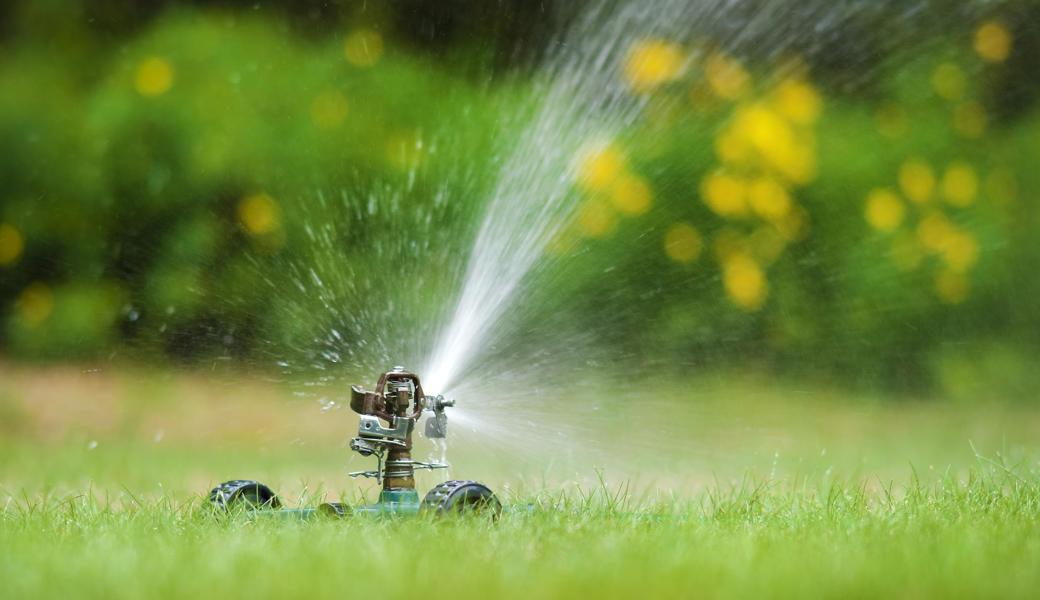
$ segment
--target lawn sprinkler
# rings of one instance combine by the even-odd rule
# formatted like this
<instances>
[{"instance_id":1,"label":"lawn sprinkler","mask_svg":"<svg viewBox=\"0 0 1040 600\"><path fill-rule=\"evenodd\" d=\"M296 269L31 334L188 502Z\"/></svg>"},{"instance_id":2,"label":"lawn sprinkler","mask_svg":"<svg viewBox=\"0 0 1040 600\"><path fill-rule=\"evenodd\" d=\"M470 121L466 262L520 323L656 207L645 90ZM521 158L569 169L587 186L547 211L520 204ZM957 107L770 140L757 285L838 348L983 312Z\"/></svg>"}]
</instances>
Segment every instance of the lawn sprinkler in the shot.
<instances>
[{"instance_id":1,"label":"lawn sprinkler","mask_svg":"<svg viewBox=\"0 0 1040 600\"><path fill-rule=\"evenodd\" d=\"M484 512L496 517L501 513L501 504L488 487L475 481L463 480L446 481L432 488L420 503L415 487L414 472L418 469L446 469L448 464L416 461L411 456L413 431L420 418L426 413L425 436L434 439L447 438L447 408L454 407L454 400L424 394L419 377L401 367L396 367L380 376L374 391L367 391L356 385L352 386L350 406L359 416L358 434L350 442L350 449L366 457L374 456L377 462L376 469L353 472L349 476L373 478L383 486L376 504L355 506L344 503L325 503L315 508L288 509L282 507L279 499L269 487L253 480L231 480L216 487L209 493L209 503L222 512L243 509L251 511L269 511L280 515L307 518L318 515L341 517L357 514L408 515L429 512L440 514L467 512Z\"/></svg>"}]
</instances>

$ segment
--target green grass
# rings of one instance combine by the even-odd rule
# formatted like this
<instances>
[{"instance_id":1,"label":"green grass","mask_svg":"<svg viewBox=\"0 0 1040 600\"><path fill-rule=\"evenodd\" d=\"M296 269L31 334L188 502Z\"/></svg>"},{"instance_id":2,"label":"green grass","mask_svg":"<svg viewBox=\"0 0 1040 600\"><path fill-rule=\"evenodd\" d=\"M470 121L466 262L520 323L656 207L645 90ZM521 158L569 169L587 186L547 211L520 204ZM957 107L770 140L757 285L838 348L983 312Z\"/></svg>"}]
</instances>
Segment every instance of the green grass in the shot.
<instances>
[{"instance_id":1,"label":"green grass","mask_svg":"<svg viewBox=\"0 0 1040 600\"><path fill-rule=\"evenodd\" d=\"M139 504L123 492L116 504L89 496L10 501L0 514L0 589L5 597L220 597L237 596L462 598L748 596L897 596L902 597L1031 596L1040 582L1040 487L1035 479L982 468L968 482L944 481L930 485L914 484L899 492L838 485L792 489L749 483L732 488L718 488L692 498L634 501L613 489L567 494L548 491L520 502L496 524L480 519L447 520L358 518L341 521L291 522L243 518L213 519L198 502L167 498Z\"/></svg>"},{"instance_id":2,"label":"green grass","mask_svg":"<svg viewBox=\"0 0 1040 600\"><path fill-rule=\"evenodd\" d=\"M291 505L311 505L323 499L372 499L374 485L346 478L345 471L371 465L349 458L344 443L356 425L348 411L322 413L314 403L295 401L288 392L253 382L193 375L19 368L0 366L0 598L75 597L226 597L231 596L468 598L473 597L897 597L1033 596L1040 587L1040 416L1032 407L868 398L772 383L693 382L686 393L606 408L572 433L590 445L585 453L556 445L547 453L470 436L458 422L450 452L455 476L486 481L512 509L495 524L480 520L372 519L303 522L213 518L201 496L219 480L248 476L269 483ZM423 473L421 493L437 480ZM573 414L562 412L561 421L578 423Z\"/></svg>"}]
</instances>

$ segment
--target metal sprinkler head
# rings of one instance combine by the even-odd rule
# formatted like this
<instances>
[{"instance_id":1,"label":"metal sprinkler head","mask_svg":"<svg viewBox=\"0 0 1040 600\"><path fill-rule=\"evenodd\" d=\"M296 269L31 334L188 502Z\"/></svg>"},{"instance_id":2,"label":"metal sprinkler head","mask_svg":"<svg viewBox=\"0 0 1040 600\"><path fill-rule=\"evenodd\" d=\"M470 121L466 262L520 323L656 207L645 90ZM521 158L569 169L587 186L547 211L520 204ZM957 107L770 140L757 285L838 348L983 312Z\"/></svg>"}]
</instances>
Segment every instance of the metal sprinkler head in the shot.
<instances>
[{"instance_id":1,"label":"metal sprinkler head","mask_svg":"<svg viewBox=\"0 0 1040 600\"><path fill-rule=\"evenodd\" d=\"M447 416L443 409L454 405L454 401L445 401L442 395L431 398L424 394L419 377L398 365L381 376L374 391L367 391L356 385L352 386L351 408L360 415L358 435L351 440L350 448L363 456L377 456L377 469L351 473L351 476L373 477L383 484L384 492L415 489L414 469L443 469L449 466L441 463L416 461L411 458L412 434L415 424L425 410L433 413L427 424L427 437L445 438L447 429ZM386 421L390 426L384 426L381 421Z\"/></svg>"}]
</instances>

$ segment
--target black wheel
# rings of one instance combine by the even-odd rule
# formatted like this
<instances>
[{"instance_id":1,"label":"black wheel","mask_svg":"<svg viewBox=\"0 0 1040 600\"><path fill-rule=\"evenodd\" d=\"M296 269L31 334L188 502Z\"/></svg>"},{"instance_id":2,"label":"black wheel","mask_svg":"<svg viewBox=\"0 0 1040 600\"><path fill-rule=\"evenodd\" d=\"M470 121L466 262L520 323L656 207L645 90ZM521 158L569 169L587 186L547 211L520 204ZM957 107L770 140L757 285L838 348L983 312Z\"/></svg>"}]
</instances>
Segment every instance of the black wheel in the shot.
<instances>
[{"instance_id":1,"label":"black wheel","mask_svg":"<svg viewBox=\"0 0 1040 600\"><path fill-rule=\"evenodd\" d=\"M263 484L250 480L232 480L223 483L212 489L208 497L210 504L216 509L227 512L245 509L249 510L272 509L280 508L281 504L278 498L270 488Z\"/></svg>"},{"instance_id":2,"label":"black wheel","mask_svg":"<svg viewBox=\"0 0 1040 600\"><path fill-rule=\"evenodd\" d=\"M464 480L452 480L440 484L431 489L422 501L422 511L427 512L433 512L438 515L455 514L486 514L497 520L502 511L502 505L492 491L484 485L474 481Z\"/></svg>"}]
</instances>

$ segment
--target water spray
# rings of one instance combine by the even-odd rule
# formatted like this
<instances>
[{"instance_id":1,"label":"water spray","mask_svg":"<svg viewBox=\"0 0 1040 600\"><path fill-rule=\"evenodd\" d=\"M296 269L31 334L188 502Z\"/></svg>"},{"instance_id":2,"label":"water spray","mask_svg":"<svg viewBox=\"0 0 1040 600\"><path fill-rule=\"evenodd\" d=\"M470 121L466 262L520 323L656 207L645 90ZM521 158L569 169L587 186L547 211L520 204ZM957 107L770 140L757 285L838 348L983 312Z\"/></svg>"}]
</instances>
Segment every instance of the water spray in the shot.
<instances>
[{"instance_id":1,"label":"water spray","mask_svg":"<svg viewBox=\"0 0 1040 600\"><path fill-rule=\"evenodd\" d=\"M350 449L365 457L376 457L376 469L352 472L349 476L375 478L382 487L376 504L354 506L344 503L325 503L316 508L282 509L280 501L270 488L254 480L234 480L223 483L210 491L209 500L213 506L226 511L238 508L253 510L274 510L277 514L307 517L319 514L342 517L354 514L416 514L420 512L433 512L437 514L461 512L486 512L496 517L501 511L501 503L487 486L471 480L453 480L444 482L431 489L420 503L413 476L417 469L437 470L448 468L447 463L415 461L411 455L413 430L422 416L428 414L425 426L425 436L432 439L444 439L447 435L447 408L455 406L455 401L425 394L418 376L398 366L382 374L373 391L368 391L356 385L352 386L350 406L359 416L358 434L350 441Z\"/></svg>"}]
</instances>

